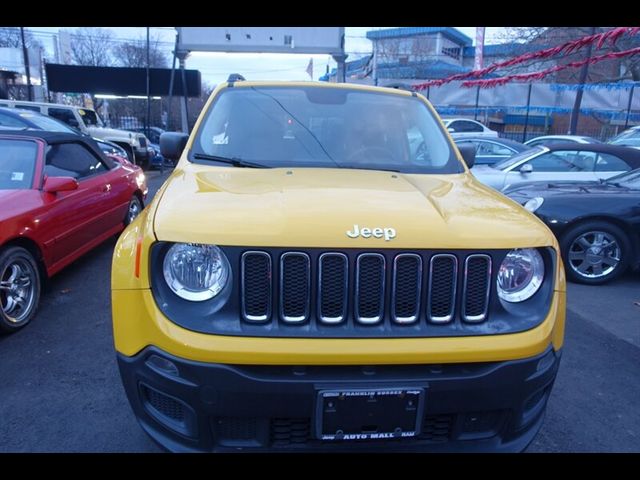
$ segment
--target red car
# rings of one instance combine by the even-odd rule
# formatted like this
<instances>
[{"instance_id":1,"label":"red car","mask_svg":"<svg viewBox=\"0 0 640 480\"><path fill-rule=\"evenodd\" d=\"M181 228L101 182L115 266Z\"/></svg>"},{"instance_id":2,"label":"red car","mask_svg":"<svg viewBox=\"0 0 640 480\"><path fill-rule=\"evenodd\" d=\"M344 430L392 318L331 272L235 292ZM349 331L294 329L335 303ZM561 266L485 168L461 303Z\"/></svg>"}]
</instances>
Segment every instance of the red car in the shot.
<instances>
[{"instance_id":1,"label":"red car","mask_svg":"<svg viewBox=\"0 0 640 480\"><path fill-rule=\"evenodd\" d=\"M0 132L0 331L13 332L25 326L35 315L43 281L110 237L118 233L141 212L148 191L145 177L140 168L129 163L117 162L103 153L92 138L71 134L37 131L4 131Z\"/></svg>"}]
</instances>

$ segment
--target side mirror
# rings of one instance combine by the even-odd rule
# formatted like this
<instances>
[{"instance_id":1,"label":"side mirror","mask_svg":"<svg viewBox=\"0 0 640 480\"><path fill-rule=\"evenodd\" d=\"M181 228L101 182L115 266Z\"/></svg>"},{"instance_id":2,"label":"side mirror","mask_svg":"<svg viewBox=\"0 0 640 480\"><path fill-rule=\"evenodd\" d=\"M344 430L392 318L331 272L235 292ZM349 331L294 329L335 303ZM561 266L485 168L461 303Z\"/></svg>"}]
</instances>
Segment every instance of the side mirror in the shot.
<instances>
[{"instance_id":1,"label":"side mirror","mask_svg":"<svg viewBox=\"0 0 640 480\"><path fill-rule=\"evenodd\" d=\"M80 128L80 124L79 123L75 118L70 118L68 119L67 120L67 124L72 127L78 129Z\"/></svg>"},{"instance_id":2,"label":"side mirror","mask_svg":"<svg viewBox=\"0 0 640 480\"><path fill-rule=\"evenodd\" d=\"M448 127L447 130L449 133L454 133L455 131L455 129L451 127Z\"/></svg>"},{"instance_id":3,"label":"side mirror","mask_svg":"<svg viewBox=\"0 0 640 480\"><path fill-rule=\"evenodd\" d=\"M525 175L533 172L533 168L531 165L527 163L522 166L519 171L520 171L521 174Z\"/></svg>"},{"instance_id":4,"label":"side mirror","mask_svg":"<svg viewBox=\"0 0 640 480\"><path fill-rule=\"evenodd\" d=\"M160 152L162 156L171 160L178 160L182 154L189 137L187 134L178 132L166 132L161 134L160 139Z\"/></svg>"},{"instance_id":5,"label":"side mirror","mask_svg":"<svg viewBox=\"0 0 640 480\"><path fill-rule=\"evenodd\" d=\"M472 144L468 144L464 145L457 146L468 168L472 168L475 162L476 152L476 146Z\"/></svg>"},{"instance_id":6,"label":"side mirror","mask_svg":"<svg viewBox=\"0 0 640 480\"><path fill-rule=\"evenodd\" d=\"M78 183L76 179L72 177L46 177L43 186L43 190L48 193L55 193L65 191L72 191L78 189Z\"/></svg>"}]
</instances>

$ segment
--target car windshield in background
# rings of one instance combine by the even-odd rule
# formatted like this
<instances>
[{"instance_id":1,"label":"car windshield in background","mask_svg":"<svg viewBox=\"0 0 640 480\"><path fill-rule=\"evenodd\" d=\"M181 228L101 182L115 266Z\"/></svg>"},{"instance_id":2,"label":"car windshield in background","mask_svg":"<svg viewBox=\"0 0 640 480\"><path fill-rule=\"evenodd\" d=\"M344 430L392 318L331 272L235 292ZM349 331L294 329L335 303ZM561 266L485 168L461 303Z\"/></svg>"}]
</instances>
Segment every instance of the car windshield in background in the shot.
<instances>
[{"instance_id":1,"label":"car windshield in background","mask_svg":"<svg viewBox=\"0 0 640 480\"><path fill-rule=\"evenodd\" d=\"M93 126L102 127L103 123L95 111L86 109L79 109L78 111L82 117L85 124L87 127Z\"/></svg>"},{"instance_id":2,"label":"car windshield in background","mask_svg":"<svg viewBox=\"0 0 640 480\"><path fill-rule=\"evenodd\" d=\"M35 142L26 140L0 139L0 190L30 189L32 185L37 155L37 145Z\"/></svg>"},{"instance_id":3,"label":"car windshield in background","mask_svg":"<svg viewBox=\"0 0 640 480\"><path fill-rule=\"evenodd\" d=\"M79 131L70 127L65 124L54 119L43 115L32 114L26 113L21 113L20 116L28 120L43 130L47 131L56 132L79 134Z\"/></svg>"},{"instance_id":4,"label":"car windshield in background","mask_svg":"<svg viewBox=\"0 0 640 480\"><path fill-rule=\"evenodd\" d=\"M352 89L308 87L241 87L223 91L211 108L196 136L194 153L233 159L238 166L237 160L269 167L333 167L390 170L408 173L461 173L463 168L435 118L425 104L417 98L398 95Z\"/></svg>"},{"instance_id":5,"label":"car windshield in background","mask_svg":"<svg viewBox=\"0 0 640 480\"><path fill-rule=\"evenodd\" d=\"M512 166L519 162L540 152L544 149L542 146L536 146L522 152L494 164L490 166L495 169L503 170Z\"/></svg>"},{"instance_id":6,"label":"car windshield in background","mask_svg":"<svg viewBox=\"0 0 640 480\"><path fill-rule=\"evenodd\" d=\"M116 155L122 157L126 159L127 155L126 151L121 147L117 146L117 145L104 142L94 139L98 145L101 150L106 154Z\"/></svg>"},{"instance_id":7,"label":"car windshield in background","mask_svg":"<svg viewBox=\"0 0 640 480\"><path fill-rule=\"evenodd\" d=\"M640 147L640 130L631 130L630 131L624 132L610 140L608 143L614 145L634 147Z\"/></svg>"}]
</instances>

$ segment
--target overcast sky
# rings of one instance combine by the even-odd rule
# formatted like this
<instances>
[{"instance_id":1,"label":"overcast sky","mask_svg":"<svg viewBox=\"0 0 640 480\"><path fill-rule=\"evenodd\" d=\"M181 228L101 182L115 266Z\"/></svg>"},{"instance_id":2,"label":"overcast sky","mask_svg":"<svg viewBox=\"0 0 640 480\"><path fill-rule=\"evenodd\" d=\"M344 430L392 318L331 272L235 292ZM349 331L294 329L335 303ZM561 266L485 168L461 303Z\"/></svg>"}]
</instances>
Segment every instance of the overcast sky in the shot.
<instances>
[{"instance_id":1,"label":"overcast sky","mask_svg":"<svg viewBox=\"0 0 640 480\"><path fill-rule=\"evenodd\" d=\"M325 74L327 67L334 68L336 64L329 55L249 53L239 54L194 52L187 59L186 64L187 68L201 70L203 81L212 86L227 79L229 73L240 73L248 79L259 80L310 80L306 71L310 58L313 58L313 76L314 80ZM347 60L354 60L371 52L371 43L366 37L366 31L390 27L345 27L345 49L349 56ZM171 27L151 27L151 35L160 39L164 50L170 52L175 41L175 30ZM144 39L146 35L146 28L124 27L104 27L111 29L118 39ZM59 32L59 27L26 27L33 30L49 51L53 49L52 34ZM496 41L496 35L504 29L500 27L487 27L485 43L489 44ZM474 40L476 27L455 27Z\"/></svg>"}]
</instances>

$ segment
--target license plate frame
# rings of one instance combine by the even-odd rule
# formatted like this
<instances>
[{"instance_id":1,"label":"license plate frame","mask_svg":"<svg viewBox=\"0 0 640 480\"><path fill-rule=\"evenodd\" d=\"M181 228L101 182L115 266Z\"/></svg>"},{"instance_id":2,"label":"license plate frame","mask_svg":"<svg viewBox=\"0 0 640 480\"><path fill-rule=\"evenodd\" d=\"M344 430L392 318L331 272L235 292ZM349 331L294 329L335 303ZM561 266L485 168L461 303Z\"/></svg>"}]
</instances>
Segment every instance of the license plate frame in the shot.
<instances>
[{"instance_id":1,"label":"license plate frame","mask_svg":"<svg viewBox=\"0 0 640 480\"><path fill-rule=\"evenodd\" d=\"M413 438L420 435L425 399L425 389L414 387L360 388L346 388L320 390L317 395L315 431L317 439L325 441L382 440L402 438Z\"/></svg>"}]
</instances>

